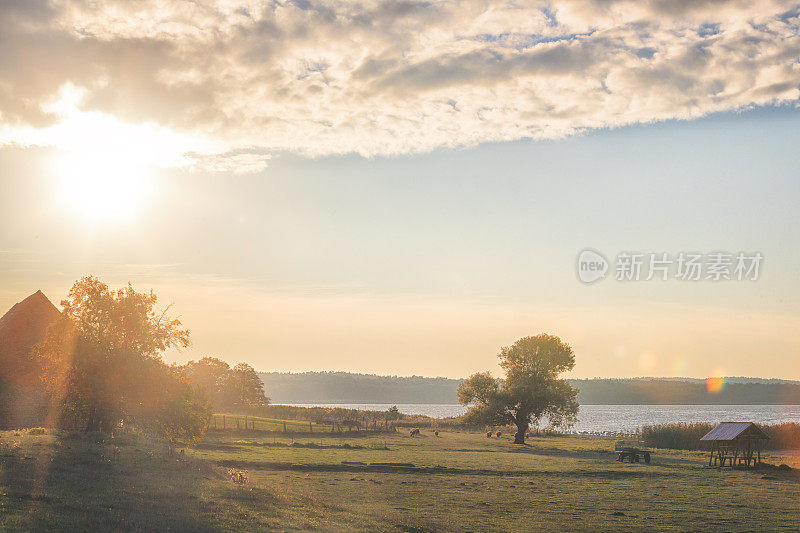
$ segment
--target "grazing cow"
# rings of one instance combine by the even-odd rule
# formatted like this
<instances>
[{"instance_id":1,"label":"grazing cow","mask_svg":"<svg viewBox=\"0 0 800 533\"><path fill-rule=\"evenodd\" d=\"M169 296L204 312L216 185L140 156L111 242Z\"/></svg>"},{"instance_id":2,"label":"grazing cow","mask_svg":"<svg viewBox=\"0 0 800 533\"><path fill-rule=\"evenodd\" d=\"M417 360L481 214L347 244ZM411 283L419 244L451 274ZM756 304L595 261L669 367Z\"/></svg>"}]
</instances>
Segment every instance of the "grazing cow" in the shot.
<instances>
[{"instance_id":1,"label":"grazing cow","mask_svg":"<svg viewBox=\"0 0 800 533\"><path fill-rule=\"evenodd\" d=\"M439 431L437 430L435 431L434 432L435 436L438 437L439 435Z\"/></svg>"},{"instance_id":2,"label":"grazing cow","mask_svg":"<svg viewBox=\"0 0 800 533\"><path fill-rule=\"evenodd\" d=\"M420 435L420 429L418 428L413 428L410 433L410 436Z\"/></svg>"},{"instance_id":3,"label":"grazing cow","mask_svg":"<svg viewBox=\"0 0 800 533\"><path fill-rule=\"evenodd\" d=\"M489 431L486 436L488 437L486 438L491 438L493 434L491 431Z\"/></svg>"},{"instance_id":4,"label":"grazing cow","mask_svg":"<svg viewBox=\"0 0 800 533\"><path fill-rule=\"evenodd\" d=\"M499 430L496 435L499 439L500 438L502 434Z\"/></svg>"}]
</instances>

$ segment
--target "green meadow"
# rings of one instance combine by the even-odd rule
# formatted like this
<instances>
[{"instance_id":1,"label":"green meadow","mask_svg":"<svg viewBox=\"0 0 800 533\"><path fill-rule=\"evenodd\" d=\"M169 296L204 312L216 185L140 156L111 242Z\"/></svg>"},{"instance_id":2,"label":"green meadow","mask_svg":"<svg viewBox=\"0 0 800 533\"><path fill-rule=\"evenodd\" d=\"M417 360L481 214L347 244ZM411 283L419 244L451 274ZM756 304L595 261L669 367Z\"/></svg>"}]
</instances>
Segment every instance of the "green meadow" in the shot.
<instances>
[{"instance_id":1,"label":"green meadow","mask_svg":"<svg viewBox=\"0 0 800 533\"><path fill-rule=\"evenodd\" d=\"M0 526L4 529L134 530L147 529L182 531L296 529L412 531L513 530L557 529L562 530L727 530L800 529L800 484L795 472L769 468L754 471L708 468L703 452L657 450L650 465L616 463L611 439L587 437L535 437L526 446L513 445L509 436L487 438L485 434L443 431L438 438L425 429L418 438L404 434L322 433L294 437L280 433L213 431L194 448L173 448L160 441L122 432L112 437L39 430L0 432ZM767 454L767 463L797 466L795 458Z\"/></svg>"}]
</instances>

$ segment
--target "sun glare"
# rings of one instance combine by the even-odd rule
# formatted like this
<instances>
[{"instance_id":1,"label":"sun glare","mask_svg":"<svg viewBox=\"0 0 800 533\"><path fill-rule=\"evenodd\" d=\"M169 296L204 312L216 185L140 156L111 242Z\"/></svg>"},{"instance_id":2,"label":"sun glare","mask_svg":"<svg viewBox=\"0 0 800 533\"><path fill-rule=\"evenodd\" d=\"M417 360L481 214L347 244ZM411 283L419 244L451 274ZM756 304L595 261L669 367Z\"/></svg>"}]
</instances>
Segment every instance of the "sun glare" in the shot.
<instances>
[{"instance_id":1,"label":"sun glare","mask_svg":"<svg viewBox=\"0 0 800 533\"><path fill-rule=\"evenodd\" d=\"M94 224L126 221L131 219L142 207L150 191L150 181L147 168L127 159L111 153L86 152L67 155L60 163L56 172L59 178L60 199L63 206L86 221Z\"/></svg>"},{"instance_id":2,"label":"sun glare","mask_svg":"<svg viewBox=\"0 0 800 533\"><path fill-rule=\"evenodd\" d=\"M0 128L0 144L7 142L10 134L21 145L51 146L57 149L60 155L55 158L52 173L55 180L58 199L62 207L93 225L131 220L144 208L157 182L151 177L152 169L189 168L195 160L193 154L214 154L226 152L225 145L205 139L193 133L177 133L165 127L147 123L125 123L110 115L96 111L83 111L81 107L86 90L66 83L61 89L59 97L42 109L59 117L58 122L44 129L20 128L9 130Z\"/></svg>"}]
</instances>

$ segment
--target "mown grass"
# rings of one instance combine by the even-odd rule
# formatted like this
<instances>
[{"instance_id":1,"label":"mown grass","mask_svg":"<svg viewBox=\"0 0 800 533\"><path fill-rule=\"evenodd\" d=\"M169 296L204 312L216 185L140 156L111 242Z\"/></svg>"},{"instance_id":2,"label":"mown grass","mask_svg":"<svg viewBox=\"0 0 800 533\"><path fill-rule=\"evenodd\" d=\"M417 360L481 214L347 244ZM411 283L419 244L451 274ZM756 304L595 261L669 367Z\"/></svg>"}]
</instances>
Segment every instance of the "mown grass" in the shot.
<instances>
[{"instance_id":1,"label":"mown grass","mask_svg":"<svg viewBox=\"0 0 800 533\"><path fill-rule=\"evenodd\" d=\"M288 436L220 433L210 434L198 447L175 453L159 442L124 434L114 438L80 437L50 431L37 435L26 432L0 432L0 525L3 529L138 530L226 530L305 529L413 531L430 530L749 530L800 529L800 483L793 470L738 471L706 467L707 458L702 452L658 450L651 465L616 463L611 439L581 437L533 437L526 447L513 445L508 437L490 439L476 433L441 432L439 437L424 431L422 437L410 437L407 433L385 434ZM228 469L245 470L249 481L242 485L231 482ZM798 466L794 457L766 456L767 461Z\"/></svg>"}]
</instances>

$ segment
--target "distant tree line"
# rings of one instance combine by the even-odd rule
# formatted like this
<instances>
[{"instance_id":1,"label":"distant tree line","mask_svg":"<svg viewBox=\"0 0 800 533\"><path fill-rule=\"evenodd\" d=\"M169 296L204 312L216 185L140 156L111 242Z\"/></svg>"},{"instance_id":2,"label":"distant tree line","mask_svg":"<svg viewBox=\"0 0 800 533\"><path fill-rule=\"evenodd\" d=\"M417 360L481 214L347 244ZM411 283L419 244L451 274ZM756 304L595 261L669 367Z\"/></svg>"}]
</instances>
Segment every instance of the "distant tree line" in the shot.
<instances>
[{"instance_id":1,"label":"distant tree line","mask_svg":"<svg viewBox=\"0 0 800 533\"><path fill-rule=\"evenodd\" d=\"M674 405L791 405L800 404L800 382L740 378L726 378L722 391L709 394L704 380L683 378L659 378L603 379L567 379L571 387L578 390L577 401L582 405L657 405L661 404ZM261 372L260 376L274 403L320 403L383 404L404 403L457 404L458 399L457 391L465 379L385 376L341 372L267 373Z\"/></svg>"},{"instance_id":2,"label":"distant tree line","mask_svg":"<svg viewBox=\"0 0 800 533\"><path fill-rule=\"evenodd\" d=\"M580 390L578 398L581 404L612 405L616 404L635 405L800 405L800 383L757 380L745 382L740 378L731 383L727 380L720 391L714 393L708 391L704 380L685 380L657 378L641 379L602 379L570 380L571 385Z\"/></svg>"},{"instance_id":3,"label":"distant tree line","mask_svg":"<svg viewBox=\"0 0 800 533\"><path fill-rule=\"evenodd\" d=\"M457 403L456 392L463 379L435 378L415 376L410 377L388 376L342 372L315 372L293 373L263 372L259 374L274 403L426 403L437 404Z\"/></svg>"}]
</instances>

